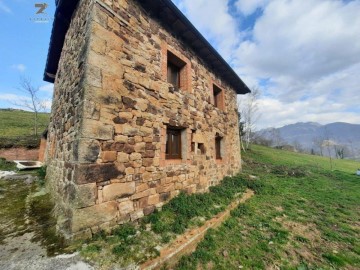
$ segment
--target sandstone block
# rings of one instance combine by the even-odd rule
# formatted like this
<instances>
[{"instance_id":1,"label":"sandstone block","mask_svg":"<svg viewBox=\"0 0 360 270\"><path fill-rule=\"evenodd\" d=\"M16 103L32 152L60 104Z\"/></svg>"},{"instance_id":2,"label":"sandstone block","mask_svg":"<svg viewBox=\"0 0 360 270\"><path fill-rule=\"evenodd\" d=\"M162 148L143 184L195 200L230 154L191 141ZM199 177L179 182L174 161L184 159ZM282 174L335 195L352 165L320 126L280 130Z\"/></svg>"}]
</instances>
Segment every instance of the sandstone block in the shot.
<instances>
[{"instance_id":1,"label":"sandstone block","mask_svg":"<svg viewBox=\"0 0 360 270\"><path fill-rule=\"evenodd\" d=\"M137 193L131 196L131 200L134 200L149 196L155 194L156 192L155 188L150 188L152 189L148 189L144 191Z\"/></svg>"},{"instance_id":2,"label":"sandstone block","mask_svg":"<svg viewBox=\"0 0 360 270\"><path fill-rule=\"evenodd\" d=\"M174 183L170 183L170 184L163 185L158 187L159 188L156 188L157 193L161 193L170 192L174 190L175 190L175 186Z\"/></svg>"},{"instance_id":3,"label":"sandstone block","mask_svg":"<svg viewBox=\"0 0 360 270\"><path fill-rule=\"evenodd\" d=\"M126 175L131 175L135 173L135 172L134 168L130 167L126 168L125 171Z\"/></svg>"},{"instance_id":4,"label":"sandstone block","mask_svg":"<svg viewBox=\"0 0 360 270\"><path fill-rule=\"evenodd\" d=\"M118 204L113 201L112 202L108 202L84 208L78 209L73 210L72 228L72 232L77 232L81 230L115 220L118 214Z\"/></svg>"},{"instance_id":5,"label":"sandstone block","mask_svg":"<svg viewBox=\"0 0 360 270\"><path fill-rule=\"evenodd\" d=\"M105 162L111 162L116 161L117 157L117 152L115 151L103 151L101 154L102 161Z\"/></svg>"},{"instance_id":6,"label":"sandstone block","mask_svg":"<svg viewBox=\"0 0 360 270\"><path fill-rule=\"evenodd\" d=\"M105 201L109 201L124 197L129 196L135 193L135 183L133 182L128 182L124 183L116 183L105 186L104 187L102 193L103 191L103 200Z\"/></svg>"},{"instance_id":7,"label":"sandstone block","mask_svg":"<svg viewBox=\"0 0 360 270\"><path fill-rule=\"evenodd\" d=\"M127 153L123 152L119 152L117 155L117 161L120 162L125 163L129 161L129 155Z\"/></svg>"},{"instance_id":8,"label":"sandstone block","mask_svg":"<svg viewBox=\"0 0 360 270\"><path fill-rule=\"evenodd\" d=\"M96 161L99 155L100 149L100 144L97 140L87 139L80 139L76 141L75 140L73 148L74 150L75 161L77 161L81 163L92 163Z\"/></svg>"},{"instance_id":9,"label":"sandstone block","mask_svg":"<svg viewBox=\"0 0 360 270\"><path fill-rule=\"evenodd\" d=\"M140 153L135 153L135 152L130 155L130 160L134 161L139 160L143 157L142 156Z\"/></svg>"},{"instance_id":10,"label":"sandstone block","mask_svg":"<svg viewBox=\"0 0 360 270\"><path fill-rule=\"evenodd\" d=\"M131 221L132 221L142 218L144 215L143 210L139 210L130 214Z\"/></svg>"},{"instance_id":11,"label":"sandstone block","mask_svg":"<svg viewBox=\"0 0 360 270\"><path fill-rule=\"evenodd\" d=\"M90 206L95 205L95 204L97 197L97 188L96 183L89 183L91 184L77 185L75 186L76 194L73 201L71 202L74 207L77 208L89 207Z\"/></svg>"},{"instance_id":12,"label":"sandstone block","mask_svg":"<svg viewBox=\"0 0 360 270\"><path fill-rule=\"evenodd\" d=\"M141 143L136 143L134 147L135 152L141 153L145 152L145 143L143 142L139 142Z\"/></svg>"},{"instance_id":13,"label":"sandstone block","mask_svg":"<svg viewBox=\"0 0 360 270\"><path fill-rule=\"evenodd\" d=\"M155 195L150 195L148 199L148 205L155 205L159 203L160 201L160 195L158 194L153 194Z\"/></svg>"},{"instance_id":14,"label":"sandstone block","mask_svg":"<svg viewBox=\"0 0 360 270\"><path fill-rule=\"evenodd\" d=\"M74 171L74 182L77 184L83 184L100 182L109 181L110 179L114 179L122 176L125 174L121 171L119 171L116 165L112 163L107 163L103 164L76 164Z\"/></svg>"},{"instance_id":15,"label":"sandstone block","mask_svg":"<svg viewBox=\"0 0 360 270\"><path fill-rule=\"evenodd\" d=\"M128 200L120 203L119 204L119 209L120 215L124 215L130 213L134 211L134 206L132 201Z\"/></svg>"},{"instance_id":16,"label":"sandstone block","mask_svg":"<svg viewBox=\"0 0 360 270\"><path fill-rule=\"evenodd\" d=\"M114 131L114 127L111 125L107 125L99 121L98 121L91 119L84 119L83 122L81 131L81 135L83 138L87 138L103 140L111 140L113 139Z\"/></svg>"}]
</instances>

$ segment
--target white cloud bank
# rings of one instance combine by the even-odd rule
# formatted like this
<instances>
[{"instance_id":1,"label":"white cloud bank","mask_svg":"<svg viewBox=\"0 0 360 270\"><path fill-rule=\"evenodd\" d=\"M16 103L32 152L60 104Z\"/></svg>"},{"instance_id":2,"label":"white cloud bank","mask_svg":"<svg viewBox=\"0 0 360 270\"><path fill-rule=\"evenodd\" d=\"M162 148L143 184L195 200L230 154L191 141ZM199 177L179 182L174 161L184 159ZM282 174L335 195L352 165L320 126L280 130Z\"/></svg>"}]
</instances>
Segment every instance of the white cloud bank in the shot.
<instances>
[{"instance_id":1,"label":"white cloud bank","mask_svg":"<svg viewBox=\"0 0 360 270\"><path fill-rule=\"evenodd\" d=\"M26 66L23 64L15 64L10 67L20 72L24 72L26 70Z\"/></svg>"},{"instance_id":2,"label":"white cloud bank","mask_svg":"<svg viewBox=\"0 0 360 270\"><path fill-rule=\"evenodd\" d=\"M12 10L1 0L0 1L0 10L3 12L10 14L12 13Z\"/></svg>"},{"instance_id":3,"label":"white cloud bank","mask_svg":"<svg viewBox=\"0 0 360 270\"><path fill-rule=\"evenodd\" d=\"M360 97L360 1L308 0L300 1L278 0L238 0L235 4L236 10L229 10L230 1L226 0L199 1L179 0L175 3L231 64L248 86L259 86L263 93L259 106L262 117L259 119L258 127L280 126L301 121L314 121L322 123L341 121L353 123L360 123L360 113L359 109ZM240 31L244 18L259 9L263 11L253 24L253 29Z\"/></svg>"}]
</instances>

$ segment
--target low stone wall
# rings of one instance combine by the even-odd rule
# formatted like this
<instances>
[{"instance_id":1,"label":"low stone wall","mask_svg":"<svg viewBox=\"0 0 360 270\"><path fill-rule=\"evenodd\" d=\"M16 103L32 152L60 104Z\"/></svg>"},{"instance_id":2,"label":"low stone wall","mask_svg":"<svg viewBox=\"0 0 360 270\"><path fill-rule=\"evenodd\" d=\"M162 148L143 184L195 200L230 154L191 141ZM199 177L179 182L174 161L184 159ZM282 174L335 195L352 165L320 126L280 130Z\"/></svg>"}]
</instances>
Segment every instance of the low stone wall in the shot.
<instances>
[{"instance_id":1,"label":"low stone wall","mask_svg":"<svg viewBox=\"0 0 360 270\"><path fill-rule=\"evenodd\" d=\"M39 154L39 149L35 149L17 148L11 148L7 149L0 149L0 157L10 161L17 160L38 160Z\"/></svg>"},{"instance_id":2,"label":"low stone wall","mask_svg":"<svg viewBox=\"0 0 360 270\"><path fill-rule=\"evenodd\" d=\"M181 235L174 241L168 246L164 248L160 251L160 256L152 260L146 262L140 266L140 269L144 270L161 269L162 265L166 264L168 268L174 266L180 258L184 255L189 254L196 250L197 245L204 237L207 231L211 228L213 229L219 227L230 215L230 211L236 208L239 204L243 203L249 199L254 195L253 191L248 188L240 199L235 201L224 211L218 214L210 220L206 221L204 225L198 228L195 228L186 232L185 234Z\"/></svg>"}]
</instances>

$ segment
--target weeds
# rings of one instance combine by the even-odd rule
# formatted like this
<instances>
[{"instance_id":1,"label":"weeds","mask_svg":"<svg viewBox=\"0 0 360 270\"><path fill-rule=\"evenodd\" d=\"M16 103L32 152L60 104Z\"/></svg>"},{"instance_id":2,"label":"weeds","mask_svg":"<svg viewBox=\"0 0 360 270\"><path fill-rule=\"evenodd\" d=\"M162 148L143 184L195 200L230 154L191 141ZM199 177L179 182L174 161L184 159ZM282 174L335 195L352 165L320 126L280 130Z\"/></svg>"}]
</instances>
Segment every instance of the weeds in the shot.
<instances>
[{"instance_id":1,"label":"weeds","mask_svg":"<svg viewBox=\"0 0 360 270\"><path fill-rule=\"evenodd\" d=\"M236 176L238 177L226 177L218 186L210 187L210 192L201 194L191 194L181 193L164 206L161 212L156 211L147 218L146 221L151 223L153 231L157 233L162 233L169 232L177 234L183 233L190 225L195 223L194 218L201 217L208 219L211 217L224 210L227 205L234 199L236 195L243 192L247 186L250 186L250 182L246 182L242 177ZM251 185L255 187L257 185L252 181ZM260 189L260 186L256 188Z\"/></svg>"},{"instance_id":2,"label":"weeds","mask_svg":"<svg viewBox=\"0 0 360 270\"><path fill-rule=\"evenodd\" d=\"M13 171L17 169L16 167L16 163L12 162L13 161L8 161L4 158L0 158L0 170L7 171Z\"/></svg>"}]
</instances>

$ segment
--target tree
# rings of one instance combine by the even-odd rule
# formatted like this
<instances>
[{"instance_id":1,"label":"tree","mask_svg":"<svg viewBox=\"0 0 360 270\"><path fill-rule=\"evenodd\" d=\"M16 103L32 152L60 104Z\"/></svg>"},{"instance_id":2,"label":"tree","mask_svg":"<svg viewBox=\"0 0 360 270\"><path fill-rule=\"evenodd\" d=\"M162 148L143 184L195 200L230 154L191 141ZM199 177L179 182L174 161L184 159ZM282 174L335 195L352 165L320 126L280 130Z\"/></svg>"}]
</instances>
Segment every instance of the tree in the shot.
<instances>
[{"instance_id":1,"label":"tree","mask_svg":"<svg viewBox=\"0 0 360 270\"><path fill-rule=\"evenodd\" d=\"M39 87L34 87L32 84L30 79L26 77L20 77L20 85L17 89L24 93L30 98L23 98L21 99L17 102L13 102L14 105L27 109L33 112L34 112L34 135L38 136L38 116L39 112L44 111L45 111L46 106L45 105L45 101L42 100L38 98Z\"/></svg>"},{"instance_id":2,"label":"tree","mask_svg":"<svg viewBox=\"0 0 360 270\"><path fill-rule=\"evenodd\" d=\"M252 141L253 137L253 133L256 127L256 123L260 116L258 109L258 102L260 95L260 90L257 88L253 88L251 92L245 96L243 101L238 103L238 109L240 113L239 121L243 127L243 135L241 138L243 150L250 148Z\"/></svg>"},{"instance_id":3,"label":"tree","mask_svg":"<svg viewBox=\"0 0 360 270\"><path fill-rule=\"evenodd\" d=\"M313 144L314 144L316 148L318 148L320 155L323 156L323 146L325 138L323 136L319 136L313 139Z\"/></svg>"},{"instance_id":4,"label":"tree","mask_svg":"<svg viewBox=\"0 0 360 270\"><path fill-rule=\"evenodd\" d=\"M274 143L274 147L276 148L280 148L284 143L284 141L282 137L281 136L280 130L276 128L272 128L270 132L271 138Z\"/></svg>"},{"instance_id":5,"label":"tree","mask_svg":"<svg viewBox=\"0 0 360 270\"><path fill-rule=\"evenodd\" d=\"M331 150L331 145L332 147L335 143L334 141L330 140L330 134L326 127L325 126L324 133L324 138L322 147L326 147L326 148L328 151L330 165L331 171L333 168L333 164Z\"/></svg>"}]
</instances>

